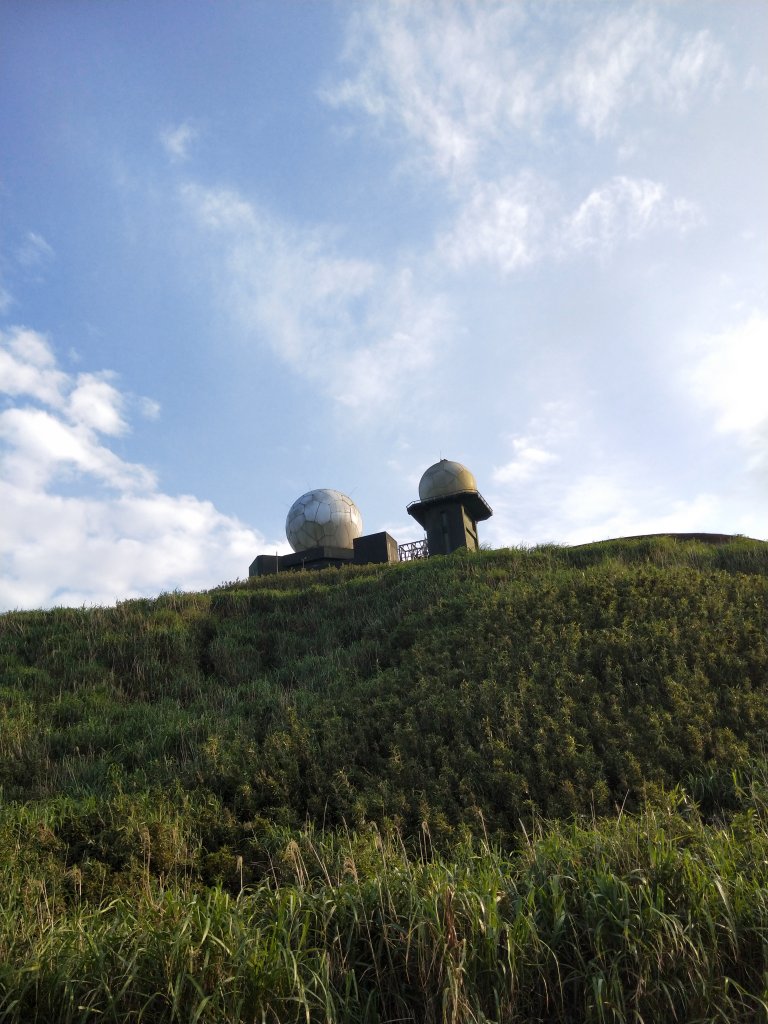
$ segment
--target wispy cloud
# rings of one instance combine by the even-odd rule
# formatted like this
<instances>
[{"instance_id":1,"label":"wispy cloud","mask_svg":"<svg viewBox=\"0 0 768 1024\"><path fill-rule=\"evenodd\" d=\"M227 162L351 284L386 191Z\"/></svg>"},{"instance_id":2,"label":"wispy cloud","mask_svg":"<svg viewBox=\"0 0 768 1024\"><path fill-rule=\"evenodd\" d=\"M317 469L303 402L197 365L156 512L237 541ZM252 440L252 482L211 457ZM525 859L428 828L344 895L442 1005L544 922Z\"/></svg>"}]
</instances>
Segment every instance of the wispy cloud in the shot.
<instances>
[{"instance_id":1,"label":"wispy cloud","mask_svg":"<svg viewBox=\"0 0 768 1024\"><path fill-rule=\"evenodd\" d=\"M502 272L510 273L536 261L551 247L551 215L557 201L555 191L550 183L530 172L524 172L514 177L507 177L497 182L476 183L468 200L458 214L455 226L437 239L437 252L454 270L480 262L495 264Z\"/></svg>"},{"instance_id":2,"label":"wispy cloud","mask_svg":"<svg viewBox=\"0 0 768 1024\"><path fill-rule=\"evenodd\" d=\"M36 280L40 279L45 268L55 257L54 250L41 234L28 230L18 242L8 244L4 252L0 253L0 314L5 314L15 303L14 289L19 278Z\"/></svg>"},{"instance_id":3,"label":"wispy cloud","mask_svg":"<svg viewBox=\"0 0 768 1024\"><path fill-rule=\"evenodd\" d=\"M197 140L199 136L199 130L188 120L176 126L166 127L160 134L160 138L167 155L171 160L179 162L189 159L192 146Z\"/></svg>"},{"instance_id":4,"label":"wispy cloud","mask_svg":"<svg viewBox=\"0 0 768 1024\"><path fill-rule=\"evenodd\" d=\"M131 399L119 390L115 376L107 372L70 374L59 368L50 340L33 330L14 328L0 334L0 548L0 609L67 603L102 603L176 587L199 588L241 575L264 539L240 522L217 511L211 503L189 496L174 497L160 492L155 473L146 466L126 461L109 446L108 441L129 431L125 413ZM75 483L80 495L70 494Z\"/></svg>"},{"instance_id":5,"label":"wispy cloud","mask_svg":"<svg viewBox=\"0 0 768 1024\"><path fill-rule=\"evenodd\" d=\"M495 517L484 525L484 535L494 545L552 542L575 544L615 537L668 532L710 532L743 533L760 537L766 533L762 509L745 499L748 488L737 472L724 489L721 481L703 481L692 496L681 497L678 480L664 474L655 460L650 461L641 454L615 450L595 429L588 402L575 401L547 403L526 425L524 433L507 438L513 457L494 468L489 496Z\"/></svg>"},{"instance_id":6,"label":"wispy cloud","mask_svg":"<svg viewBox=\"0 0 768 1024\"><path fill-rule=\"evenodd\" d=\"M383 126L393 127L419 147L423 156L443 175L459 174L474 165L483 146L503 132L538 122L543 100L535 69L524 65L511 42L525 18L521 5L493 2L480 5L458 2L447 5L372 3L358 9L348 22L346 55L349 77L324 89L321 96L332 106L358 109Z\"/></svg>"},{"instance_id":7,"label":"wispy cloud","mask_svg":"<svg viewBox=\"0 0 768 1024\"><path fill-rule=\"evenodd\" d=\"M610 251L618 242L636 240L654 230L667 229L682 233L702 223L703 216L697 205L681 197L672 197L662 183L646 179L634 179L624 176L618 176L592 190L573 213L565 218L561 237L564 249Z\"/></svg>"},{"instance_id":8,"label":"wispy cloud","mask_svg":"<svg viewBox=\"0 0 768 1024\"><path fill-rule=\"evenodd\" d=\"M160 403L155 400L142 395L138 400L138 406L140 414L145 418L149 420L155 420L159 418L161 411Z\"/></svg>"},{"instance_id":9,"label":"wispy cloud","mask_svg":"<svg viewBox=\"0 0 768 1024\"><path fill-rule=\"evenodd\" d=\"M330 394L339 404L352 408L360 415L388 408L392 411L395 397L403 399L405 390L411 393L419 391L427 373L434 363L438 343L447 349L452 331L451 315L445 300L437 295L430 297L422 294L410 270L406 269L392 275L384 293L373 302L365 324L363 344L345 346L336 366L338 384L330 386Z\"/></svg>"},{"instance_id":10,"label":"wispy cloud","mask_svg":"<svg viewBox=\"0 0 768 1024\"><path fill-rule=\"evenodd\" d=\"M551 119L571 115L579 128L596 138L615 132L624 114L654 104L683 113L697 96L717 87L728 69L721 46L706 32L686 32L647 5L621 11L603 4L549 5L491 0L480 5L468 2L444 4L426 1L418 4L372 2L357 10L348 22L346 51L347 76L322 90L322 98L334 107L363 112L371 122L409 141L422 161L439 175L451 178L477 173L499 146L507 154L520 134L539 142L546 137Z\"/></svg>"},{"instance_id":11,"label":"wispy cloud","mask_svg":"<svg viewBox=\"0 0 768 1024\"><path fill-rule=\"evenodd\" d=\"M454 222L437 233L435 255L455 270L485 263L508 275L543 259L589 253L605 256L621 244L663 230L680 234L705 222L697 204L673 193L665 182L644 176L599 174L604 158L584 162L582 199L562 186L567 175L557 159L543 161L566 130L581 137L591 153L601 137L615 134L624 117L655 107L680 113L716 87L728 70L722 48L705 32L686 32L656 10L645 6L618 11L603 4L549 5L504 2L439 4L425 1L419 4L373 2L355 11L348 21L344 76L324 89L321 97L333 107L358 113L399 143L400 161L413 163L445 182ZM637 141L634 124L619 138L616 159Z\"/></svg>"},{"instance_id":12,"label":"wispy cloud","mask_svg":"<svg viewBox=\"0 0 768 1024\"><path fill-rule=\"evenodd\" d=\"M299 375L317 382L328 396L366 416L383 407L432 364L438 341L447 343L450 316L444 299L418 283L409 265L385 266L342 254L333 230L320 228L297 229L283 222L233 191L209 189L188 183L182 190L183 203L199 228L208 231L216 247L207 249L221 302L249 337L270 349Z\"/></svg>"},{"instance_id":13,"label":"wispy cloud","mask_svg":"<svg viewBox=\"0 0 768 1024\"><path fill-rule=\"evenodd\" d=\"M459 212L454 226L439 237L436 246L438 257L457 270L479 262L494 266L502 273L508 274L546 258L565 258L586 253L606 255L623 243L634 242L653 232L665 230L679 235L702 223L703 215L695 204L681 197L672 197L663 183L619 175L595 187L573 211L568 212L554 182L526 170L515 177L475 184L469 198Z\"/></svg>"},{"instance_id":14,"label":"wispy cloud","mask_svg":"<svg viewBox=\"0 0 768 1024\"><path fill-rule=\"evenodd\" d=\"M502 484L517 483L530 480L541 468L558 460L558 456L552 452L538 446L527 437L513 438L514 457L502 466L496 468L493 473L493 479L495 483Z\"/></svg>"},{"instance_id":15,"label":"wispy cloud","mask_svg":"<svg viewBox=\"0 0 768 1024\"><path fill-rule=\"evenodd\" d=\"M679 112L685 112L696 93L704 87L715 88L726 71L726 62L721 46L705 31L692 33L681 31L648 6L625 10L600 7L597 16L588 17L572 51L564 54L559 76L561 101L566 108L572 109L579 124L598 137L614 131L623 112L651 103L670 107Z\"/></svg>"},{"instance_id":16,"label":"wispy cloud","mask_svg":"<svg viewBox=\"0 0 768 1024\"><path fill-rule=\"evenodd\" d=\"M516 486L555 468L560 461L569 454L569 446L578 433L582 417L573 405L562 402L548 401L543 404L538 414L532 417L527 424L524 434L509 437L505 440L512 450L512 459L494 468L492 476L495 484L503 487Z\"/></svg>"},{"instance_id":17,"label":"wispy cloud","mask_svg":"<svg viewBox=\"0 0 768 1024\"><path fill-rule=\"evenodd\" d=\"M16 256L18 263L25 268L38 268L54 258L54 250L41 235L33 231L28 231L17 251Z\"/></svg>"}]
</instances>

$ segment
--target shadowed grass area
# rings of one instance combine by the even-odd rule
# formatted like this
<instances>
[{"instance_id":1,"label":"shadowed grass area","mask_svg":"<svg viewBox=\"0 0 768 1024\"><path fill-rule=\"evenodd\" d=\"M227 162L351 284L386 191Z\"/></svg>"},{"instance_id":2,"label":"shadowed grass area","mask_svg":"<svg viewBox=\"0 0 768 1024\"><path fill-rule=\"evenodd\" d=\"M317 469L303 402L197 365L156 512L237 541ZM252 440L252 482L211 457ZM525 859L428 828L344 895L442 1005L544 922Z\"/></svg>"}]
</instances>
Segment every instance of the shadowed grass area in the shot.
<instances>
[{"instance_id":1,"label":"shadowed grass area","mask_svg":"<svg viewBox=\"0 0 768 1024\"><path fill-rule=\"evenodd\" d=\"M468 839L456 844L449 857L431 854L426 832L421 852L409 852L398 836L371 829L343 833L267 830L252 837L264 856L258 880L231 892L200 885L189 865L189 851L198 845L187 836L176 848L178 872L173 881L152 876L149 838L122 893L98 901L84 898L80 869L58 874L43 862L28 867L23 884L14 863L3 867L4 902L0 924L0 1017L5 1021L325 1021L565 1021L716 1020L744 1022L762 1019L765 1013L768 846L765 789L762 783L741 795L742 809L724 826L707 826L680 790L635 817L534 825L511 854Z\"/></svg>"}]
</instances>

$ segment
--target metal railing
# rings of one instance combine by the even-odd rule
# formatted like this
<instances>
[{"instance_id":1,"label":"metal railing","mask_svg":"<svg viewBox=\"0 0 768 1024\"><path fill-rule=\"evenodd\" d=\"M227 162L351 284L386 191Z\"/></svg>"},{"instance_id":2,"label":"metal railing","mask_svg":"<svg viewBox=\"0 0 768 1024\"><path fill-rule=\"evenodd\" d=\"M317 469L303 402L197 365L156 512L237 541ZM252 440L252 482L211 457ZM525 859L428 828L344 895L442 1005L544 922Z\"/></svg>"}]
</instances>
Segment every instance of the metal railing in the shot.
<instances>
[{"instance_id":1,"label":"metal railing","mask_svg":"<svg viewBox=\"0 0 768 1024\"><path fill-rule=\"evenodd\" d=\"M400 544L398 547L399 561L408 561L425 558L429 557L428 545L426 537L421 540Z\"/></svg>"}]
</instances>

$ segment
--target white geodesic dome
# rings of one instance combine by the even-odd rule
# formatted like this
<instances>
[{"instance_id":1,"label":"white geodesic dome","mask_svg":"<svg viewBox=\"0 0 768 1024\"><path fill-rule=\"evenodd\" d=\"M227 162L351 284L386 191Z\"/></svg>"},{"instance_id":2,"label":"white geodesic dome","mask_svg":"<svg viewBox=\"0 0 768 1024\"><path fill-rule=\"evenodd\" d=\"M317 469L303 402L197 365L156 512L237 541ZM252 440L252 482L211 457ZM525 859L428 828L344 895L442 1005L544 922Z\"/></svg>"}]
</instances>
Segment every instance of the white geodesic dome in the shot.
<instances>
[{"instance_id":1,"label":"white geodesic dome","mask_svg":"<svg viewBox=\"0 0 768 1024\"><path fill-rule=\"evenodd\" d=\"M443 459L427 469L422 476L419 485L419 496L421 501L467 491L477 491L476 479L469 469L457 462Z\"/></svg>"},{"instance_id":2,"label":"white geodesic dome","mask_svg":"<svg viewBox=\"0 0 768 1024\"><path fill-rule=\"evenodd\" d=\"M297 499L290 508L286 521L286 533L288 541L295 552L318 546L352 549L354 539L362 534L362 516L354 502L346 495L339 491L331 489L317 489L306 493Z\"/></svg>"}]
</instances>

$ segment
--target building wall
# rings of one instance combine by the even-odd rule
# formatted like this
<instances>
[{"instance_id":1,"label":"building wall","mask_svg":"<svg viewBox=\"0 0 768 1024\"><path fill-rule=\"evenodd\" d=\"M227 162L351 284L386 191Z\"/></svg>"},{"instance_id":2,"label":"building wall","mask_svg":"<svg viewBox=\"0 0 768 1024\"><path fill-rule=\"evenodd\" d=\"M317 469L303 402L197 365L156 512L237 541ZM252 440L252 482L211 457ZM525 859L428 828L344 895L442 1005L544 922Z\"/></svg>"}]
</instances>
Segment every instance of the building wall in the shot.
<instances>
[{"instance_id":1,"label":"building wall","mask_svg":"<svg viewBox=\"0 0 768 1024\"><path fill-rule=\"evenodd\" d=\"M478 549L477 526L460 503L446 502L427 509L425 522L430 556L438 554L448 554L462 546L472 550Z\"/></svg>"}]
</instances>

